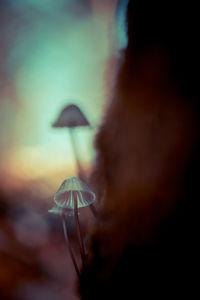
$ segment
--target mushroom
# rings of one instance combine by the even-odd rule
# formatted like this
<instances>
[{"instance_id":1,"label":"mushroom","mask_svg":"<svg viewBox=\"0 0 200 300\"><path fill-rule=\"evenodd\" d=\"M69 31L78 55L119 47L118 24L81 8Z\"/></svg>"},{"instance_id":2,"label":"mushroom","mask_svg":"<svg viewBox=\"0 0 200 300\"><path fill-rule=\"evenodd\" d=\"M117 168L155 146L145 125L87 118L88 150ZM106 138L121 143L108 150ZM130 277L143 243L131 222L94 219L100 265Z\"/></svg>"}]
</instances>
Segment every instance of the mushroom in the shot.
<instances>
[{"instance_id":1,"label":"mushroom","mask_svg":"<svg viewBox=\"0 0 200 300\"><path fill-rule=\"evenodd\" d=\"M67 106L61 111L61 112L58 118L54 124L53 123L53 127L59 128L63 128L64 127L69 129L69 132L73 149L74 154L78 170L78 174L84 181L86 178L86 176L82 166L79 159L76 145L76 141L74 129L77 127L81 127L90 126L90 124L80 109L76 105L72 104Z\"/></svg>"},{"instance_id":2,"label":"mushroom","mask_svg":"<svg viewBox=\"0 0 200 300\"><path fill-rule=\"evenodd\" d=\"M72 250L68 236L68 232L65 220L66 215L67 216L73 216L74 214L73 210L67 208L63 208L56 206L52 207L54 208L48 210L48 212L53 214L57 214L61 216L63 229L64 235L65 240L71 257L74 267L78 277L80 277L80 272L75 258Z\"/></svg>"},{"instance_id":3,"label":"mushroom","mask_svg":"<svg viewBox=\"0 0 200 300\"><path fill-rule=\"evenodd\" d=\"M69 129L69 132L73 149L78 171L78 175L82 180L87 181L87 177L83 168L80 161L78 154L76 143L76 138L74 128L79 127L91 126L89 122L86 118L83 113L78 106L74 105L75 104L71 104L67 106L61 111L61 112L58 118L54 124L53 123L53 127L58 128L62 128L64 127ZM95 207L91 204L90 209L94 216L97 218L98 214Z\"/></svg>"},{"instance_id":4,"label":"mushroom","mask_svg":"<svg viewBox=\"0 0 200 300\"><path fill-rule=\"evenodd\" d=\"M76 177L71 177L69 178L64 180L62 184L56 193L54 197L54 201L58 209L69 209L75 212L74 213L76 223L76 227L79 243L81 256L83 265L85 264L85 250L83 240L78 214L78 209L80 208L89 206L95 201L96 197L95 195L90 189L83 181Z\"/></svg>"}]
</instances>

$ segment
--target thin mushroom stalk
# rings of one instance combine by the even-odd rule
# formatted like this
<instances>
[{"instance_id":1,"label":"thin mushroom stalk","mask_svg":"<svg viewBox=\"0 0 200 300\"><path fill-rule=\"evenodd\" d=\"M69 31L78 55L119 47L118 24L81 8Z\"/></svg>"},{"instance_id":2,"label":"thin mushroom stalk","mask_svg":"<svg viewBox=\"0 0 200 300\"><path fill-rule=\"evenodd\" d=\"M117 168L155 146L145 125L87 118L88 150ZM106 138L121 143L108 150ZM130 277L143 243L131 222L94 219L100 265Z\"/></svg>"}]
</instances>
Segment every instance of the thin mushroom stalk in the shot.
<instances>
[{"instance_id":1,"label":"thin mushroom stalk","mask_svg":"<svg viewBox=\"0 0 200 300\"><path fill-rule=\"evenodd\" d=\"M82 261L83 266L85 265L85 261L86 257L84 244L83 240L83 236L81 230L78 214L77 200L77 196L76 194L75 205L75 216L76 226L78 238L79 242L80 250Z\"/></svg>"},{"instance_id":2,"label":"thin mushroom stalk","mask_svg":"<svg viewBox=\"0 0 200 300\"><path fill-rule=\"evenodd\" d=\"M61 216L62 223L64 235L64 237L69 253L78 278L80 277L80 272L74 255L71 247L70 242L68 235L68 230L66 224L66 216L70 216L74 215L73 211L70 209L66 208L62 208L57 205L47 211L52 214L56 214L60 216Z\"/></svg>"},{"instance_id":3,"label":"thin mushroom stalk","mask_svg":"<svg viewBox=\"0 0 200 300\"><path fill-rule=\"evenodd\" d=\"M76 145L76 140L75 135L74 128L69 128L69 133L71 141L72 146L75 159L77 167L77 172L82 179L85 180L86 180L86 176L80 161Z\"/></svg>"},{"instance_id":4,"label":"thin mushroom stalk","mask_svg":"<svg viewBox=\"0 0 200 300\"><path fill-rule=\"evenodd\" d=\"M72 248L71 248L68 236L66 224L65 219L65 215L63 214L61 215L63 228L64 236L69 252L74 266L77 276L80 277L80 273L77 263L73 254Z\"/></svg>"}]
</instances>

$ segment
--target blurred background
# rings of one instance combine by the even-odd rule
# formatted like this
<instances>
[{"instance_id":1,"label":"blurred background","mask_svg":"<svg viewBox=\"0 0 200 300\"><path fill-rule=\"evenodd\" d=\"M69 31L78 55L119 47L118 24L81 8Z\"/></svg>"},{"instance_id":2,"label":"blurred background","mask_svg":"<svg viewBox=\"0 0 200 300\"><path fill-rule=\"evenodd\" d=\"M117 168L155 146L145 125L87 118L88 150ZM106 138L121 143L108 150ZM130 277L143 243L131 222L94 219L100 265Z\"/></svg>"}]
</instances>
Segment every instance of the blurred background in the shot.
<instances>
[{"instance_id":1,"label":"blurred background","mask_svg":"<svg viewBox=\"0 0 200 300\"><path fill-rule=\"evenodd\" d=\"M0 0L0 135L0 278L0 299L25 299L29 300L52 299L77 299L75 288L75 274L65 245L63 241L62 230L58 216L48 215L47 210L53 206L53 195L65 178L77 175L76 163L68 131L64 128L53 128L52 125L56 120L63 108L70 104L75 104L80 108L90 123L91 127L78 128L76 134L79 157L86 174L89 175L95 156L93 141L109 101L120 56L120 50L126 46L124 15L127 1L121 1L120 5L114 0ZM91 212L83 212L82 221L87 228L94 221ZM70 220L71 231L73 241L73 220ZM76 242L74 248L76 252Z\"/></svg>"}]
</instances>

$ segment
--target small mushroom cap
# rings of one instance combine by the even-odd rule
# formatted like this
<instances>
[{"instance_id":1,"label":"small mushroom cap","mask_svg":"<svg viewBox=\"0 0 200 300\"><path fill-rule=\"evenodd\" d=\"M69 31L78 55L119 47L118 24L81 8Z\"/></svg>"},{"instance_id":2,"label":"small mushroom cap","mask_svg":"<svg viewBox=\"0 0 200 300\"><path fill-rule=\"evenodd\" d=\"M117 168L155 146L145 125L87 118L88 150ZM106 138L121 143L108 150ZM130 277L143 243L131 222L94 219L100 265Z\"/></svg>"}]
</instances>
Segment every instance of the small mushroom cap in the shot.
<instances>
[{"instance_id":1,"label":"small mushroom cap","mask_svg":"<svg viewBox=\"0 0 200 300\"><path fill-rule=\"evenodd\" d=\"M88 120L86 118L81 110L77 106L72 104L65 107L61 112L57 120L53 125L53 127L67 127L71 128L79 126L90 126L90 124Z\"/></svg>"},{"instance_id":2,"label":"small mushroom cap","mask_svg":"<svg viewBox=\"0 0 200 300\"><path fill-rule=\"evenodd\" d=\"M74 210L66 208L58 207L56 204L54 207L48 210L48 212L54 214L63 215L63 214L67 216L74 216Z\"/></svg>"},{"instance_id":3,"label":"small mushroom cap","mask_svg":"<svg viewBox=\"0 0 200 300\"><path fill-rule=\"evenodd\" d=\"M96 198L95 195L90 189L83 181L76 177L70 177L64 181L56 193L54 197L54 201L58 207L64 208L75 209L75 200L77 200L77 208L85 207L88 206L94 202Z\"/></svg>"}]
</instances>

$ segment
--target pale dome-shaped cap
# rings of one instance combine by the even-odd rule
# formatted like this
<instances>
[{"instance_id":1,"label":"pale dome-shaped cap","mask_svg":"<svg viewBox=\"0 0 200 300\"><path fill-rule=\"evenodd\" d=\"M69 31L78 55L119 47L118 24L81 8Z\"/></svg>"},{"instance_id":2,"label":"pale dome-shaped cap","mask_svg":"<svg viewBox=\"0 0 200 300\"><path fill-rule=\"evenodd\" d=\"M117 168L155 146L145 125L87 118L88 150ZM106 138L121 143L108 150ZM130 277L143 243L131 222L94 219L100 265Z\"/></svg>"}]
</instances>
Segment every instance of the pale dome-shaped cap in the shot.
<instances>
[{"instance_id":1,"label":"pale dome-shaped cap","mask_svg":"<svg viewBox=\"0 0 200 300\"><path fill-rule=\"evenodd\" d=\"M54 197L54 201L58 207L65 208L74 209L75 207L75 201L77 198L77 207L79 208L88 206L94 202L96 198L95 195L90 189L87 184L83 182L83 181L76 177L70 177L64 181L56 193Z\"/></svg>"},{"instance_id":2,"label":"pale dome-shaped cap","mask_svg":"<svg viewBox=\"0 0 200 300\"><path fill-rule=\"evenodd\" d=\"M90 126L90 124L88 120L86 118L83 113L79 108L79 107L73 104L65 107L61 112L57 120L53 125L53 127L67 127L71 128L79 126Z\"/></svg>"}]
</instances>

